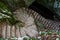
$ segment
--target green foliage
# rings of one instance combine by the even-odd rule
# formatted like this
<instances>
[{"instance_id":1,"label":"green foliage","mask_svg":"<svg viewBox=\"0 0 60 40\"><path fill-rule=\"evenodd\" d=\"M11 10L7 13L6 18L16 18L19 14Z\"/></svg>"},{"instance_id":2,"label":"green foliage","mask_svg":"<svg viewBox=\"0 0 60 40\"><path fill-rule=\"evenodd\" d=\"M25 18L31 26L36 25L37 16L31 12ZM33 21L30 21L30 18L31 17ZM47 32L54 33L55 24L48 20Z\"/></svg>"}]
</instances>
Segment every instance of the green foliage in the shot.
<instances>
[{"instance_id":1,"label":"green foliage","mask_svg":"<svg viewBox=\"0 0 60 40\"><path fill-rule=\"evenodd\" d=\"M23 40L38 40L35 38L28 38L30 39L26 38L23 38Z\"/></svg>"},{"instance_id":2,"label":"green foliage","mask_svg":"<svg viewBox=\"0 0 60 40\"><path fill-rule=\"evenodd\" d=\"M33 2L36 0L25 0L26 6L30 6L32 3Z\"/></svg>"},{"instance_id":3,"label":"green foliage","mask_svg":"<svg viewBox=\"0 0 60 40\"><path fill-rule=\"evenodd\" d=\"M43 31L42 33L42 30L39 34L40 36L47 35L51 35L53 33L57 33L55 34L60 35L60 32L55 32L49 31L45 32Z\"/></svg>"},{"instance_id":4,"label":"green foliage","mask_svg":"<svg viewBox=\"0 0 60 40\"><path fill-rule=\"evenodd\" d=\"M25 7L26 5L24 1L25 0L2 0L1 2L5 3L12 11L16 9L17 8L21 7Z\"/></svg>"},{"instance_id":5,"label":"green foliage","mask_svg":"<svg viewBox=\"0 0 60 40\"><path fill-rule=\"evenodd\" d=\"M27 38L23 38L23 40L30 40Z\"/></svg>"},{"instance_id":6,"label":"green foliage","mask_svg":"<svg viewBox=\"0 0 60 40\"><path fill-rule=\"evenodd\" d=\"M4 21L10 24L10 25L14 25L19 22L22 23L22 22L17 20L13 13L12 13L10 9L9 11L9 9L4 3L0 2L0 22Z\"/></svg>"},{"instance_id":7,"label":"green foliage","mask_svg":"<svg viewBox=\"0 0 60 40\"><path fill-rule=\"evenodd\" d=\"M5 40L2 38L0 38L0 40Z\"/></svg>"},{"instance_id":8,"label":"green foliage","mask_svg":"<svg viewBox=\"0 0 60 40\"><path fill-rule=\"evenodd\" d=\"M3 4L5 3L0 2L0 12L6 15L12 15L11 11L7 8L7 5Z\"/></svg>"},{"instance_id":9,"label":"green foliage","mask_svg":"<svg viewBox=\"0 0 60 40\"><path fill-rule=\"evenodd\" d=\"M0 16L1 18L0 19L12 18L9 16L13 14L8 10L8 9L6 5L4 3L0 2Z\"/></svg>"},{"instance_id":10,"label":"green foliage","mask_svg":"<svg viewBox=\"0 0 60 40\"><path fill-rule=\"evenodd\" d=\"M41 32L40 36L42 36L46 33L43 32Z\"/></svg>"},{"instance_id":11,"label":"green foliage","mask_svg":"<svg viewBox=\"0 0 60 40\"><path fill-rule=\"evenodd\" d=\"M48 31L47 34L50 35L53 33Z\"/></svg>"},{"instance_id":12,"label":"green foliage","mask_svg":"<svg viewBox=\"0 0 60 40\"><path fill-rule=\"evenodd\" d=\"M57 32L58 35L60 35L60 32Z\"/></svg>"}]
</instances>

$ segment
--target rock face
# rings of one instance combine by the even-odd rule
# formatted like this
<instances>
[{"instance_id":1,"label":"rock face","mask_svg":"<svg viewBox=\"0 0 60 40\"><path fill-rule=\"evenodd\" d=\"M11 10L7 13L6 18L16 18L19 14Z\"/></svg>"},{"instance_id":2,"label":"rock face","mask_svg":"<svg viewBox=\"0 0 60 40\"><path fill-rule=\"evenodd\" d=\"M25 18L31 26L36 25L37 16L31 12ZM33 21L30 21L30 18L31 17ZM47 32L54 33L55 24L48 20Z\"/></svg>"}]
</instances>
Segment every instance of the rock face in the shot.
<instances>
[{"instance_id":1,"label":"rock face","mask_svg":"<svg viewBox=\"0 0 60 40\"><path fill-rule=\"evenodd\" d=\"M0 34L1 34L3 38L7 38L16 37L22 37L27 35L31 37L37 37L38 36L38 32L36 26L34 22L34 18L28 15L27 13L30 13L28 12L27 11L22 9L20 9L16 10L15 12L13 12L17 18L17 19L22 21L22 23L23 21L25 25L23 26L25 27L20 27L17 25L12 25L14 26L8 25L8 24L4 22L5 23L0 23Z\"/></svg>"}]
</instances>

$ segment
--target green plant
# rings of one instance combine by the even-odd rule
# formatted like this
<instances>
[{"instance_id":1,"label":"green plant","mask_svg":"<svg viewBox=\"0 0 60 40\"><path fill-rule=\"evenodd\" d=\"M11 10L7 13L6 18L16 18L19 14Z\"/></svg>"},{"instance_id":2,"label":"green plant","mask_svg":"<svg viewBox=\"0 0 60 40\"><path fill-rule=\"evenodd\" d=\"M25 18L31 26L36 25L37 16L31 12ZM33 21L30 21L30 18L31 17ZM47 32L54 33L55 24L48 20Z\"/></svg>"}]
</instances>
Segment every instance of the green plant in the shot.
<instances>
[{"instance_id":1,"label":"green plant","mask_svg":"<svg viewBox=\"0 0 60 40\"><path fill-rule=\"evenodd\" d=\"M14 12L10 12L12 11L7 7L7 5L2 2L0 2L0 22L6 22L11 25L16 25L14 24L20 23L18 24L22 26L23 22L16 19L16 18L13 13Z\"/></svg>"},{"instance_id":2,"label":"green plant","mask_svg":"<svg viewBox=\"0 0 60 40\"><path fill-rule=\"evenodd\" d=\"M29 40L29 38L23 38L23 40Z\"/></svg>"},{"instance_id":3,"label":"green plant","mask_svg":"<svg viewBox=\"0 0 60 40\"><path fill-rule=\"evenodd\" d=\"M5 40L2 38L0 38L0 40Z\"/></svg>"}]
</instances>

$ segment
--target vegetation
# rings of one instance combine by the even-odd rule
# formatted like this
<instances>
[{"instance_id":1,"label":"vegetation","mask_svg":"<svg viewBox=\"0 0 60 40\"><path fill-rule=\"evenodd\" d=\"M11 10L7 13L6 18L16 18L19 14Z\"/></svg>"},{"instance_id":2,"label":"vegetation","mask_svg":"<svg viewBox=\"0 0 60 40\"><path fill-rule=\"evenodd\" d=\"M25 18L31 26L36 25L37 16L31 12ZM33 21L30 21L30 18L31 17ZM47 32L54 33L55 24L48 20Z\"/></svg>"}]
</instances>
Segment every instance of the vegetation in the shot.
<instances>
[{"instance_id":1,"label":"vegetation","mask_svg":"<svg viewBox=\"0 0 60 40\"><path fill-rule=\"evenodd\" d=\"M10 24L11 25L19 24L20 26L24 26L20 24L20 23L24 23L21 21L17 20L12 11L16 9L17 6L17 8L22 7L26 7L26 5L24 1L25 0L1 0L0 3L0 24L2 22L6 22ZM53 6L54 4L54 0L44 0L46 1L42 0L41 0L36 1L47 7L54 12L52 9L54 9L55 11L59 9L55 8L57 9L55 10ZM45 35L45 36L50 35L53 33L50 31L46 31L48 32L40 32L39 34L41 37ZM44 26L42 24L38 23L38 26L41 28L39 29L44 29ZM56 12L58 14L55 14L58 19L60 19L60 15ZM30 40L38 40L34 38L29 38L29 39ZM57 33L55 34L60 36L60 32L55 32ZM24 40L27 40L28 38L24 38ZM0 38L0 40L3 40L3 38ZM60 38L58 39L60 40ZM32 1L33 0L31 0L31 1ZM59 2L60 2L60 1L59 0Z\"/></svg>"},{"instance_id":2,"label":"vegetation","mask_svg":"<svg viewBox=\"0 0 60 40\"><path fill-rule=\"evenodd\" d=\"M35 38L30 38L27 36L19 38L14 37L13 36L13 40L19 39L22 40L22 39L25 40L41 40L39 39L44 40L44 36L46 40L58 40L56 39L60 40L60 32L54 32L54 33L51 31L44 32L40 31L39 33L39 37ZM12 38L7 38L7 40L8 40L12 39ZM0 40L5 40L2 38L0 38Z\"/></svg>"},{"instance_id":3,"label":"vegetation","mask_svg":"<svg viewBox=\"0 0 60 40\"><path fill-rule=\"evenodd\" d=\"M7 5L10 10L11 8L11 11L15 10L17 8L21 7L25 7L26 6L24 0L2 0L0 1Z\"/></svg>"},{"instance_id":4,"label":"vegetation","mask_svg":"<svg viewBox=\"0 0 60 40\"><path fill-rule=\"evenodd\" d=\"M18 23L24 23L21 21L17 20L13 13L14 12L10 12L12 11L6 6L8 5L6 5L2 2L0 2L0 24L2 22L6 22L10 24L10 25L14 25Z\"/></svg>"}]
</instances>

